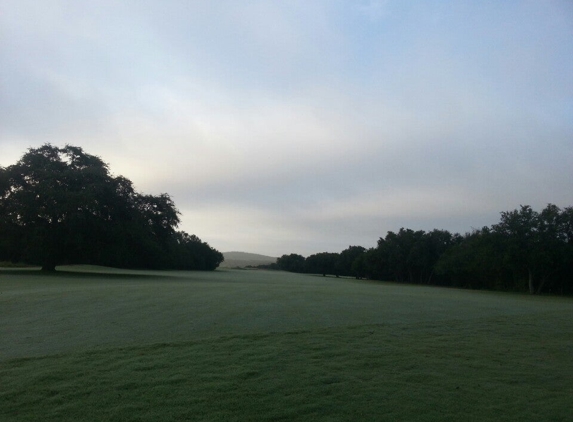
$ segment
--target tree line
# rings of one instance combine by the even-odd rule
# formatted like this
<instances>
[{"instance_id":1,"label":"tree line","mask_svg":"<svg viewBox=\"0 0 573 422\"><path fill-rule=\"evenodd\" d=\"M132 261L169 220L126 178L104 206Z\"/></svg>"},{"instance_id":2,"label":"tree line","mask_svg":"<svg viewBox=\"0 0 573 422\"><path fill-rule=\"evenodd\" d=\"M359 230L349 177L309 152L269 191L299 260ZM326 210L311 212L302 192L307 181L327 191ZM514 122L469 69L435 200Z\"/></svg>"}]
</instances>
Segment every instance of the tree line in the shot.
<instances>
[{"instance_id":1,"label":"tree line","mask_svg":"<svg viewBox=\"0 0 573 422\"><path fill-rule=\"evenodd\" d=\"M514 291L526 291L532 294L547 293L573 295L573 207L561 208L549 203L540 213L527 206L522 206L518 209L501 213L500 222L462 235L445 230L419 231L403 228L396 232L389 231L385 237L378 240L376 247L368 249L358 246L352 246L339 253L323 252L306 257L296 254L282 255L277 261L277 267L282 270L326 275L345 276L421 284L466 288Z\"/></svg>"},{"instance_id":2,"label":"tree line","mask_svg":"<svg viewBox=\"0 0 573 422\"><path fill-rule=\"evenodd\" d=\"M57 265L82 263L127 268L159 269L214 270L224 259L222 254L197 237L175 229L179 223L179 212L170 196L165 193L156 196L137 192L128 178L111 175L107 164L98 157L88 154L79 147L67 145L61 148L46 144L36 149L30 148L16 164L0 169L0 260L41 265L43 270L53 271Z\"/></svg>"}]
</instances>

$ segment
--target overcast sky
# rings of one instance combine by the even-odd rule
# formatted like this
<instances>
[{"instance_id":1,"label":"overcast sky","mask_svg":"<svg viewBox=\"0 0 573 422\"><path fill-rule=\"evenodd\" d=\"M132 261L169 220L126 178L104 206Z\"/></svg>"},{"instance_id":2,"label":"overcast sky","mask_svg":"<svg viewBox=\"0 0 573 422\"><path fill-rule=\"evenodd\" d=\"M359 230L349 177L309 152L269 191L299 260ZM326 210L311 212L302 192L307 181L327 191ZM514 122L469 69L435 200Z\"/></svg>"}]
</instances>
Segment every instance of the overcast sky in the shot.
<instances>
[{"instance_id":1,"label":"overcast sky","mask_svg":"<svg viewBox=\"0 0 573 422\"><path fill-rule=\"evenodd\" d=\"M112 173L130 178L141 193L170 193L181 213L180 229L195 234L221 251L237 250L277 256L293 252L305 255L325 251L338 252L351 245L374 246L379 238L402 227L426 230L440 228L462 233L499 222L499 212L528 204L539 210L550 202L562 207L573 205L573 2L542 0L520 1L353 1L79 0L0 0L0 166L14 164L28 148L47 143L77 145L109 162Z\"/></svg>"}]
</instances>

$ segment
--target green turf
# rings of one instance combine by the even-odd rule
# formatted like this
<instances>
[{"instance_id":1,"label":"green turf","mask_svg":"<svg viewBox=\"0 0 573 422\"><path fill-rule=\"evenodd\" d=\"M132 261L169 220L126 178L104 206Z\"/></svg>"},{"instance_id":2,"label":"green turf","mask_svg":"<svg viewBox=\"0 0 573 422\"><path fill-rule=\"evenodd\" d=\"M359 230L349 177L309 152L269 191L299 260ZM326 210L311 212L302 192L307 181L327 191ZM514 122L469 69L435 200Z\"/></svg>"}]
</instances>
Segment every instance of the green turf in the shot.
<instances>
[{"instance_id":1,"label":"green turf","mask_svg":"<svg viewBox=\"0 0 573 422\"><path fill-rule=\"evenodd\" d=\"M213 273L168 272L164 273L122 271L83 273L94 268L75 267L65 274L47 275L28 270L0 270L0 420L144 420L155 421L190 420L398 420L420 421L461 420L567 421L573 413L573 302L569 299L421 287L259 271L217 271Z\"/></svg>"}]
</instances>

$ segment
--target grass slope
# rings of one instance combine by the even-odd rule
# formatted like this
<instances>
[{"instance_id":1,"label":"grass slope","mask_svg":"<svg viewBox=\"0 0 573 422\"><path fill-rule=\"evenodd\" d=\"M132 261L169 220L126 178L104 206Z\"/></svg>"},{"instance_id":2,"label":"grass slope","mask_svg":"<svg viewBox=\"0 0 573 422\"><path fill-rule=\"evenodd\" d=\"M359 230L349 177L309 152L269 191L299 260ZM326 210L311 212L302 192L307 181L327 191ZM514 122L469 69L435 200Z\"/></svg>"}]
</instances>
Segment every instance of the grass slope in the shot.
<instances>
[{"instance_id":1,"label":"grass slope","mask_svg":"<svg viewBox=\"0 0 573 422\"><path fill-rule=\"evenodd\" d=\"M53 277L26 270L1 271L0 281L0 420L160 420L413 420L492 420L509 421L568 420L573 412L573 301L566 299L465 291L334 279L273 272L219 271L212 273L160 273L116 271L112 274L84 274L77 270Z\"/></svg>"}]
</instances>

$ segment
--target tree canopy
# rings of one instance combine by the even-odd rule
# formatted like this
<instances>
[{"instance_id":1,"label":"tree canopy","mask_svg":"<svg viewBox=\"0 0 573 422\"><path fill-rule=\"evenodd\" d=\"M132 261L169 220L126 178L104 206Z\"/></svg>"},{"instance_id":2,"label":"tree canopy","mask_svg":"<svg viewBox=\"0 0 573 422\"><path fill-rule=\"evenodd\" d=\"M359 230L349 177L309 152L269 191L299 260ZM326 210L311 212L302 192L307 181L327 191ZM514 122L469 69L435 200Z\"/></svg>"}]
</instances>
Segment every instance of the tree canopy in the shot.
<instances>
[{"instance_id":1,"label":"tree canopy","mask_svg":"<svg viewBox=\"0 0 573 422\"><path fill-rule=\"evenodd\" d=\"M223 261L222 255L195 236L175 231L179 221L179 212L170 196L164 193L157 196L137 193L128 178L111 175L107 164L98 157L84 152L82 148L68 145L62 148L47 144L37 148L30 148L16 164L0 169L0 259L40 264L44 270L54 270L57 264L87 263L122 267L159 268L214 269Z\"/></svg>"},{"instance_id":2,"label":"tree canopy","mask_svg":"<svg viewBox=\"0 0 573 422\"><path fill-rule=\"evenodd\" d=\"M304 264L306 259L301 255L295 254L291 254L289 255L283 255L277 259L277 265L279 269L291 272L295 272L300 273L305 272Z\"/></svg>"},{"instance_id":3,"label":"tree canopy","mask_svg":"<svg viewBox=\"0 0 573 422\"><path fill-rule=\"evenodd\" d=\"M541 212L534 211L529 205L512 211L502 212L499 223L461 235L438 229L428 232L403 228L396 232L390 231L378 240L376 247L368 250L358 246L351 246L340 253L318 253L305 258L297 254L285 255L278 260L279 268L290 271L362 277L400 282L481 289L526 291L532 294L538 294L546 291L559 294L573 294L573 206L563 209L549 203Z\"/></svg>"}]
</instances>

